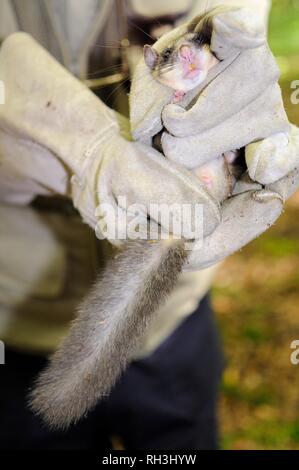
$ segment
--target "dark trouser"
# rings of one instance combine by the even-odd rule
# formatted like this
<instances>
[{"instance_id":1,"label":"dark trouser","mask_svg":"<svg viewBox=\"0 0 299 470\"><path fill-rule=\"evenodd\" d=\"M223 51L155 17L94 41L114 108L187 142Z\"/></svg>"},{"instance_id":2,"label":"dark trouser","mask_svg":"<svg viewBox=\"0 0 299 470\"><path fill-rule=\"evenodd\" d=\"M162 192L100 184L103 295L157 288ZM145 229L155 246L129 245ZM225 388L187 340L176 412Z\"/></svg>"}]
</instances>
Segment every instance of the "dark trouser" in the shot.
<instances>
[{"instance_id":1,"label":"dark trouser","mask_svg":"<svg viewBox=\"0 0 299 470\"><path fill-rule=\"evenodd\" d=\"M132 363L107 400L99 404L86 418L66 432L50 432L30 411L26 406L26 396L34 378L45 364L45 359L13 351L6 351L6 365L0 366L0 449L90 449L105 450L111 449L110 436L119 436L128 450L147 449L157 450L200 449L217 449L216 408L217 392L222 366L222 358L209 300L205 297L196 311L183 322L162 344L153 354L146 358Z\"/></svg>"}]
</instances>

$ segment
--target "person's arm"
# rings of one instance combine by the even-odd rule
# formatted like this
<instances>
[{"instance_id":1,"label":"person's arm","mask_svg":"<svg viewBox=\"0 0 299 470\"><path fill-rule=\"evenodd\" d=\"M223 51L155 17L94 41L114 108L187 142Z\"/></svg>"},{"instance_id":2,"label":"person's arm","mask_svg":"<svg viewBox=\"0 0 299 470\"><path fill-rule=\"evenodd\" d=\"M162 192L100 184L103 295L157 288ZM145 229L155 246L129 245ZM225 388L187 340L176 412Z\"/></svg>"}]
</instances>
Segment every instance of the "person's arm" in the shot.
<instances>
[{"instance_id":1,"label":"person's arm","mask_svg":"<svg viewBox=\"0 0 299 470\"><path fill-rule=\"evenodd\" d=\"M193 4L193 0L172 0L171 2L158 0L151 0L150 2L147 0L129 0L129 4L131 9L134 13L140 17L151 19L166 18L174 18L178 16L182 16L192 8Z\"/></svg>"},{"instance_id":2,"label":"person's arm","mask_svg":"<svg viewBox=\"0 0 299 470\"><path fill-rule=\"evenodd\" d=\"M249 8L258 16L267 24L270 10L271 6L271 0L217 0L194 0L192 9L190 11L188 17L191 19L204 9L208 9L216 7L219 5L242 7L243 8Z\"/></svg>"},{"instance_id":3,"label":"person's arm","mask_svg":"<svg viewBox=\"0 0 299 470\"><path fill-rule=\"evenodd\" d=\"M70 180L70 173L66 165L49 149L31 141L4 130L0 128L0 202L11 204L25 205L30 203L37 195L58 195L69 196ZM0 104L0 116L2 106Z\"/></svg>"},{"instance_id":4,"label":"person's arm","mask_svg":"<svg viewBox=\"0 0 299 470\"><path fill-rule=\"evenodd\" d=\"M141 17L155 20L161 18L181 17L186 21L189 17L192 18L204 10L207 10L215 7L219 5L245 7L254 10L257 14L266 19L268 16L271 5L271 0L192 0L174 0L170 2L158 0L153 0L150 2L147 0L129 0L130 7L135 14Z\"/></svg>"},{"instance_id":5,"label":"person's arm","mask_svg":"<svg viewBox=\"0 0 299 470\"><path fill-rule=\"evenodd\" d=\"M85 221L94 228L98 222L104 224L103 216L97 212L98 206L108 205L120 219L124 230L128 221L124 216L132 204L140 204L144 208L143 221L146 227L151 204L203 204L205 208L204 234L211 233L220 219L219 206L199 184L195 176L186 171L182 171L150 147L129 141L121 136L117 115L51 57L41 46L25 33L17 33L7 38L0 49L0 79L5 84L6 94L5 104L0 105L0 134L1 192L3 199L16 201L22 194L25 202L39 193L57 193L69 195ZM126 198L126 205L119 208L119 197ZM175 215L175 209L170 205L170 217Z\"/></svg>"},{"instance_id":6,"label":"person's arm","mask_svg":"<svg viewBox=\"0 0 299 470\"><path fill-rule=\"evenodd\" d=\"M0 7L0 41L4 40L7 36L17 31L18 31L18 27L15 15L14 14L12 7L11 9L11 4L10 0L1 0Z\"/></svg>"}]
</instances>

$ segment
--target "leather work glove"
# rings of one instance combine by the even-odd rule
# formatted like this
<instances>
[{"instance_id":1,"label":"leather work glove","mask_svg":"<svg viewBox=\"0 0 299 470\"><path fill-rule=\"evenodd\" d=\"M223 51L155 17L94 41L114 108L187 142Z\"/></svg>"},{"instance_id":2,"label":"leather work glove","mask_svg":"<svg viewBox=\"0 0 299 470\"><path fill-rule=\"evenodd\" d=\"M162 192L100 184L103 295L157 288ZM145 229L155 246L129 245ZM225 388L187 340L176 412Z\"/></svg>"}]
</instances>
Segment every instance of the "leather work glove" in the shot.
<instances>
[{"instance_id":1,"label":"leather work glove","mask_svg":"<svg viewBox=\"0 0 299 470\"><path fill-rule=\"evenodd\" d=\"M263 188L259 185L255 185L251 182L247 184L240 182L240 187L241 193L225 201L222 208L222 221L218 226L213 233L205 238L199 248L192 251L185 268L186 272L206 268L225 259L225 258L241 248L260 235L274 224L283 211L283 203L299 188L299 170L296 169L280 180Z\"/></svg>"},{"instance_id":2,"label":"leather work glove","mask_svg":"<svg viewBox=\"0 0 299 470\"><path fill-rule=\"evenodd\" d=\"M222 204L222 221L213 233L192 251L186 270L198 270L211 265L238 250L269 228L281 214L284 200L298 188L299 148L299 129L289 123L284 109L280 89L278 84L279 70L266 42L264 27L251 12L242 8L220 13L214 17L211 48L220 61L209 73L204 83L187 93L179 105L172 103L173 91L153 78L143 59L138 64L134 78L130 98L132 135L137 140L146 142L163 129L162 142L163 152L168 159L192 170L214 159L222 153L244 147L248 172L235 189L234 195ZM183 25L159 39L154 46L160 52L186 31L187 25ZM145 97L141 96L141 88L153 89Z\"/></svg>"},{"instance_id":3,"label":"leather work glove","mask_svg":"<svg viewBox=\"0 0 299 470\"><path fill-rule=\"evenodd\" d=\"M123 122L119 126L119 116L102 103L99 99L52 58L41 46L25 33L15 33L3 43L0 54L0 79L5 85L5 104L0 105L0 144L1 176L1 194L13 193L17 189L7 174L21 175L23 192L32 197L37 193L62 193L71 196L83 219L102 236L108 216L98 207L109 204L115 210L122 235L129 224L124 215L134 218L135 213L127 206L139 204L143 205L143 216L141 222L146 228L150 204L187 204L192 207L202 203L204 210L203 235L211 234L220 221L220 206L199 183L195 176L175 163L167 160L159 152L141 143L131 142L120 135ZM176 213L170 208L170 219L175 221ZM180 232L181 228L173 224L173 233ZM156 220L156 228L158 232L160 222L163 228L163 221ZM125 197L127 201L118 203L119 196ZM185 226L182 231L187 238L192 235L185 232ZM111 235L110 240L118 242Z\"/></svg>"}]
</instances>

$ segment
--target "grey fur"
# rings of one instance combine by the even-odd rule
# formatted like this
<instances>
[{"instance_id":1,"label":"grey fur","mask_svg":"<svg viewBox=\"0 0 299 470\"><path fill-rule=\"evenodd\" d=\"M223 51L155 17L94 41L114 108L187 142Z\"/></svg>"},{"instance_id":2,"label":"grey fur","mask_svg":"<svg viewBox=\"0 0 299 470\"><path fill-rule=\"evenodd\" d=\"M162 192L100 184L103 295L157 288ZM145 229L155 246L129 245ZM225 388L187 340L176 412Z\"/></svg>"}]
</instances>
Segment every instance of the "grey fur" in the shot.
<instances>
[{"instance_id":1,"label":"grey fur","mask_svg":"<svg viewBox=\"0 0 299 470\"><path fill-rule=\"evenodd\" d=\"M183 265L187 258L183 240L169 240L153 244L143 241L128 242L125 249L108 265L78 309L78 316L73 322L69 333L60 346L50 359L49 365L40 375L30 396L30 406L51 428L67 428L71 423L76 422L92 408L102 398L108 394L120 375L132 358L145 331L158 308L174 287Z\"/></svg>"}]
</instances>

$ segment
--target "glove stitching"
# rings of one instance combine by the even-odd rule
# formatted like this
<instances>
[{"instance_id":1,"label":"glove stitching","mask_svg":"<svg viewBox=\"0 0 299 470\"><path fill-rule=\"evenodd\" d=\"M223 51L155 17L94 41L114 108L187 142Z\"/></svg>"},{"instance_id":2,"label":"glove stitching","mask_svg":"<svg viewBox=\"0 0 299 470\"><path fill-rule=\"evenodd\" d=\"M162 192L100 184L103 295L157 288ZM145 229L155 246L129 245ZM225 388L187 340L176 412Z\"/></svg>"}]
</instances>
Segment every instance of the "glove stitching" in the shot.
<instances>
[{"instance_id":1,"label":"glove stitching","mask_svg":"<svg viewBox=\"0 0 299 470\"><path fill-rule=\"evenodd\" d=\"M109 130L114 128L116 129L118 128L117 123L113 122L108 126L106 127L99 133L94 137L93 141L88 144L85 151L83 153L83 160L82 169L80 174L74 174L71 178L71 184L76 187L77 190L74 190L74 204L76 208L86 182L86 177L95 160L98 155L98 150L100 145L101 145L111 137Z\"/></svg>"}]
</instances>

